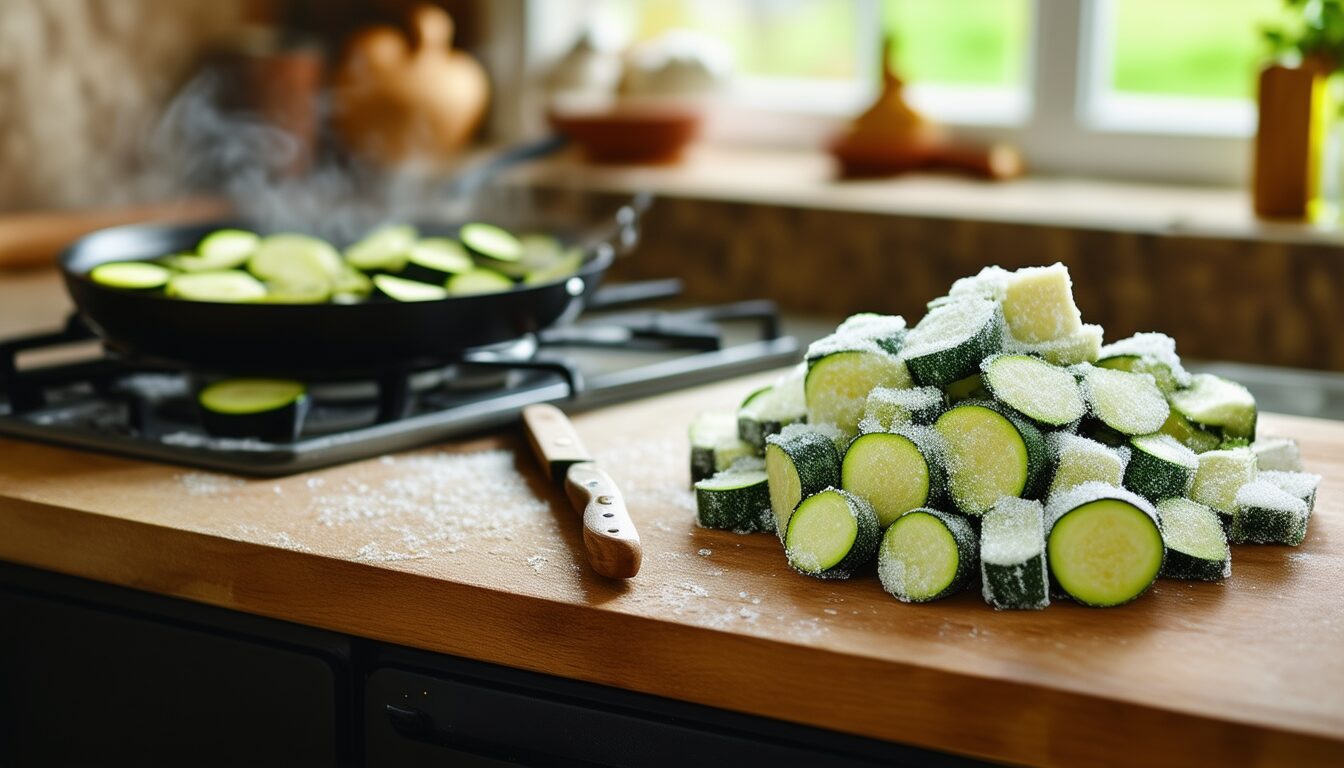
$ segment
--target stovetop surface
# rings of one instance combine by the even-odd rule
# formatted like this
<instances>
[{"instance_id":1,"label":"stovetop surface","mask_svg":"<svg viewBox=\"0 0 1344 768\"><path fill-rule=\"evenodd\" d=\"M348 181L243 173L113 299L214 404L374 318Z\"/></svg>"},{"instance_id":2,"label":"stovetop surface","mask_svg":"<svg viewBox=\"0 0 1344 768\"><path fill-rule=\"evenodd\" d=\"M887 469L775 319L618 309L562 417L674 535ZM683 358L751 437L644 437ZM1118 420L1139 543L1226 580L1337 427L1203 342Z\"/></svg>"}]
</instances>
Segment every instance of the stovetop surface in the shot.
<instances>
[{"instance_id":1,"label":"stovetop surface","mask_svg":"<svg viewBox=\"0 0 1344 768\"><path fill-rule=\"evenodd\" d=\"M800 358L797 340L780 334L775 305L761 301L676 309L629 308L674 297L680 288L676 280L611 286L600 293L580 320L505 344L473 351L462 361L384 373L366 380L309 383L310 405L297 438L291 442L214 436L202 427L194 395L212 376L117 358L95 348L94 357L27 367L22 356L52 358L52 349L92 338L76 319L61 333L0 342L0 434L122 455L250 475L277 476L385 454L512 423L523 406L547 401L569 410L582 410L786 365Z\"/></svg>"}]
</instances>

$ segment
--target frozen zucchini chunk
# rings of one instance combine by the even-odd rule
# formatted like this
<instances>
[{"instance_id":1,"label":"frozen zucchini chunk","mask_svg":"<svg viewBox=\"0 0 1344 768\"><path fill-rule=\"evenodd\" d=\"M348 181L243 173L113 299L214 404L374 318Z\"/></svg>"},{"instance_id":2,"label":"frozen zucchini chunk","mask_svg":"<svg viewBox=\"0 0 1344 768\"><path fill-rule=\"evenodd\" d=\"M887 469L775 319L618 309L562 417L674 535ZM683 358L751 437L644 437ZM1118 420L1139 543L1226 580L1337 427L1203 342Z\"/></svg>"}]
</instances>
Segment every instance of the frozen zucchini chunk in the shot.
<instances>
[{"instance_id":1,"label":"frozen zucchini chunk","mask_svg":"<svg viewBox=\"0 0 1344 768\"><path fill-rule=\"evenodd\" d=\"M1049 489L1050 495L1067 490L1087 482L1100 482L1115 486L1121 485L1130 457L1130 451L1124 447L1111 447L1082 436L1066 432L1056 432L1046 435L1047 445L1053 457L1054 474Z\"/></svg>"},{"instance_id":2,"label":"frozen zucchini chunk","mask_svg":"<svg viewBox=\"0 0 1344 768\"><path fill-rule=\"evenodd\" d=\"M1296 472L1301 471L1303 467L1300 456L1300 450L1296 442L1292 439L1267 437L1258 439L1249 446L1256 455L1258 469L1264 471L1289 471Z\"/></svg>"},{"instance_id":3,"label":"frozen zucchini chunk","mask_svg":"<svg viewBox=\"0 0 1344 768\"><path fill-rule=\"evenodd\" d=\"M946 410L933 425L948 447L948 476L949 494L956 509L966 515L980 516L1002 497L1034 497L1039 489L1049 462L1048 451L1040 431L1029 422L995 403L967 402Z\"/></svg>"},{"instance_id":4,"label":"frozen zucchini chunk","mask_svg":"<svg viewBox=\"0 0 1344 768\"><path fill-rule=\"evenodd\" d=\"M1147 590L1159 574L1166 552L1156 511L1148 501L1130 491L1101 483L1086 483L1051 497L1046 509L1047 527L1047 561L1052 576L1063 592L1078 602L1095 607L1111 607L1129 602Z\"/></svg>"},{"instance_id":5,"label":"frozen zucchini chunk","mask_svg":"<svg viewBox=\"0 0 1344 768\"><path fill-rule=\"evenodd\" d=\"M905 321L899 316L865 314L853 316L840 325L834 333L812 344L807 351L807 368L804 391L808 422L833 424L848 434L855 434L870 392L876 387L908 388L913 384L905 363L897 354L906 338Z\"/></svg>"},{"instance_id":6,"label":"frozen zucchini chunk","mask_svg":"<svg viewBox=\"0 0 1344 768\"><path fill-rule=\"evenodd\" d=\"M1159 433L1134 437L1130 439L1131 456L1124 478L1124 486L1155 503L1163 499L1185 496L1190 488L1199 465L1198 456L1190 449L1169 435Z\"/></svg>"},{"instance_id":7,"label":"frozen zucchini chunk","mask_svg":"<svg viewBox=\"0 0 1344 768\"><path fill-rule=\"evenodd\" d=\"M1060 263L1043 267L1030 267L1017 270L1007 284L1002 301L1004 318L1012 338L1028 343L1038 343L1066 337L1082 330L1081 314L1074 301L1070 276L1066 267Z\"/></svg>"},{"instance_id":8,"label":"frozen zucchini chunk","mask_svg":"<svg viewBox=\"0 0 1344 768\"><path fill-rule=\"evenodd\" d=\"M1066 366L1097 361L1101 351L1104 331L1100 325L1084 324L1078 331L1055 339L1039 342L1025 342L1009 337L1004 340L1004 351L1034 354L1055 365Z\"/></svg>"},{"instance_id":9,"label":"frozen zucchini chunk","mask_svg":"<svg viewBox=\"0 0 1344 768\"><path fill-rule=\"evenodd\" d=\"M759 449L763 449L767 435L778 433L786 425L806 421L806 404L804 390L806 366L800 365L772 384L757 390L748 395L739 408L737 420L739 438Z\"/></svg>"},{"instance_id":10,"label":"frozen zucchini chunk","mask_svg":"<svg viewBox=\"0 0 1344 768\"><path fill-rule=\"evenodd\" d=\"M787 530L789 519L802 500L840 483L840 458L833 436L811 425L789 425L778 434L767 437L765 460L771 506L777 532L782 540Z\"/></svg>"},{"instance_id":11,"label":"frozen zucchini chunk","mask_svg":"<svg viewBox=\"0 0 1344 768\"><path fill-rule=\"evenodd\" d=\"M837 488L828 488L803 500L790 518L784 540L787 558L793 568L803 574L824 579L848 579L856 569L870 562L877 549L880 531L875 514L866 500Z\"/></svg>"},{"instance_id":12,"label":"frozen zucchini chunk","mask_svg":"<svg viewBox=\"0 0 1344 768\"><path fill-rule=\"evenodd\" d=\"M1203 505L1185 498L1169 498L1158 503L1156 507L1161 524L1166 553L1161 575L1168 578L1213 581L1228 578L1231 573L1231 559L1227 536L1217 513Z\"/></svg>"},{"instance_id":13,"label":"frozen zucchini chunk","mask_svg":"<svg viewBox=\"0 0 1344 768\"><path fill-rule=\"evenodd\" d=\"M1313 511L1318 489L1322 478L1319 474L1303 472L1270 470L1257 473L1257 479L1267 480L1286 492L1304 501L1308 507L1308 512Z\"/></svg>"},{"instance_id":14,"label":"frozen zucchini chunk","mask_svg":"<svg viewBox=\"0 0 1344 768\"><path fill-rule=\"evenodd\" d=\"M1160 333L1139 333L1107 345L1100 350L1096 365L1102 367L1152 375L1162 392L1169 394L1192 384L1192 377L1183 366L1177 353L1175 341L1170 336Z\"/></svg>"},{"instance_id":15,"label":"frozen zucchini chunk","mask_svg":"<svg viewBox=\"0 0 1344 768\"><path fill-rule=\"evenodd\" d=\"M1199 374L1192 377L1191 387L1171 393L1171 406L1192 422L1207 427L1220 428L1224 437L1254 439L1257 419L1257 407L1253 396L1242 384L1210 374Z\"/></svg>"},{"instance_id":16,"label":"frozen zucchini chunk","mask_svg":"<svg viewBox=\"0 0 1344 768\"><path fill-rule=\"evenodd\" d=\"M1021 354L995 354L981 362L982 381L995 399L1044 428L1060 428L1076 424L1088 410L1077 380L1071 372L1034 356Z\"/></svg>"},{"instance_id":17,"label":"frozen zucchini chunk","mask_svg":"<svg viewBox=\"0 0 1344 768\"><path fill-rule=\"evenodd\" d=\"M902 602L927 602L951 595L963 588L977 568L977 544L975 530L966 518L956 514L924 508L908 511L887 528L878 549L878 575L883 588Z\"/></svg>"},{"instance_id":18,"label":"frozen zucchini chunk","mask_svg":"<svg viewBox=\"0 0 1344 768\"><path fill-rule=\"evenodd\" d=\"M983 597L994 609L1040 609L1049 606L1048 582L1044 530L1044 510L1041 502L1014 498L1002 498L982 518L980 537L980 555Z\"/></svg>"},{"instance_id":19,"label":"frozen zucchini chunk","mask_svg":"<svg viewBox=\"0 0 1344 768\"><path fill-rule=\"evenodd\" d=\"M973 295L953 300L931 309L911 331L901 352L913 381L922 386L943 387L978 372L981 361L991 354L1000 350L1003 342L1003 316L998 302L988 298Z\"/></svg>"},{"instance_id":20,"label":"frozen zucchini chunk","mask_svg":"<svg viewBox=\"0 0 1344 768\"><path fill-rule=\"evenodd\" d=\"M1234 448L1206 452L1199 455L1199 463L1190 491L1189 498L1212 508L1222 516L1224 524L1228 526L1236 509L1236 497L1240 488L1256 478L1256 458L1249 448Z\"/></svg>"},{"instance_id":21,"label":"frozen zucchini chunk","mask_svg":"<svg viewBox=\"0 0 1344 768\"><path fill-rule=\"evenodd\" d=\"M766 471L760 461L754 458L749 461L738 462L727 470L697 482L694 486L699 524L703 527L729 530L740 533L774 530L774 520L771 510Z\"/></svg>"},{"instance_id":22,"label":"frozen zucchini chunk","mask_svg":"<svg viewBox=\"0 0 1344 768\"><path fill-rule=\"evenodd\" d=\"M885 387L876 387L869 393L859 425L859 433L886 432L904 426L915 424L921 425L931 423L939 414L945 404L945 398L942 391L934 387L897 388Z\"/></svg>"},{"instance_id":23,"label":"frozen zucchini chunk","mask_svg":"<svg viewBox=\"0 0 1344 768\"><path fill-rule=\"evenodd\" d=\"M1170 405L1150 375L1110 369L1083 364L1078 369L1083 378L1082 387L1092 416L1110 429L1123 435L1145 435L1159 431L1170 414Z\"/></svg>"},{"instance_id":24,"label":"frozen zucchini chunk","mask_svg":"<svg viewBox=\"0 0 1344 768\"><path fill-rule=\"evenodd\" d=\"M1240 487L1235 494L1235 506L1229 539L1235 543L1282 544L1297 546L1305 539L1310 511L1306 502L1281 488L1270 480L1256 479Z\"/></svg>"},{"instance_id":25,"label":"frozen zucchini chunk","mask_svg":"<svg viewBox=\"0 0 1344 768\"><path fill-rule=\"evenodd\" d=\"M862 435L849 444L841 464L841 488L868 500L873 507L883 529L910 509L939 506L946 495L946 448L940 435L930 427L908 426L899 428L894 432L875 432Z\"/></svg>"},{"instance_id":26,"label":"frozen zucchini chunk","mask_svg":"<svg viewBox=\"0 0 1344 768\"><path fill-rule=\"evenodd\" d=\"M691 478L693 483L711 476L728 468L737 458L756 455L757 449L739 438L737 417L731 412L707 412L699 415L693 420L689 429L689 437L691 446L690 465Z\"/></svg>"}]
</instances>

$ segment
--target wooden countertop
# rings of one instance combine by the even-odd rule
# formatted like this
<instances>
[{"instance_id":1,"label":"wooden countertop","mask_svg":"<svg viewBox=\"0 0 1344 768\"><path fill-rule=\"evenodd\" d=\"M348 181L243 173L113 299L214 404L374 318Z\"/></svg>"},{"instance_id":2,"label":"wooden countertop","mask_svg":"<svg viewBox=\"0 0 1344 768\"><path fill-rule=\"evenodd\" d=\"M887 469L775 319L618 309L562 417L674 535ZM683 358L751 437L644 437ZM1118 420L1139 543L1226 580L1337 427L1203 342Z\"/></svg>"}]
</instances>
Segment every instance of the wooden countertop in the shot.
<instances>
[{"instance_id":1,"label":"wooden countertop","mask_svg":"<svg viewBox=\"0 0 1344 768\"><path fill-rule=\"evenodd\" d=\"M1127 608L1096 610L1063 603L1042 612L993 612L974 591L921 607L902 604L885 594L872 574L846 582L814 581L789 571L773 535L740 535L697 528L687 482L685 428L691 412L734 404L760 377L700 388L579 415L575 426L624 490L646 546L644 570L631 583L610 583L591 574L577 557L578 521L560 492L546 485L519 434L500 434L276 480L250 480L0 439L0 559L381 640L884 739L1014 762L1053 764L1342 764L1344 740L1344 424L1265 414L1263 431L1300 438L1309 468L1326 476L1308 538L1301 547L1237 547L1231 579L1219 585L1165 581Z\"/></svg>"}]
</instances>

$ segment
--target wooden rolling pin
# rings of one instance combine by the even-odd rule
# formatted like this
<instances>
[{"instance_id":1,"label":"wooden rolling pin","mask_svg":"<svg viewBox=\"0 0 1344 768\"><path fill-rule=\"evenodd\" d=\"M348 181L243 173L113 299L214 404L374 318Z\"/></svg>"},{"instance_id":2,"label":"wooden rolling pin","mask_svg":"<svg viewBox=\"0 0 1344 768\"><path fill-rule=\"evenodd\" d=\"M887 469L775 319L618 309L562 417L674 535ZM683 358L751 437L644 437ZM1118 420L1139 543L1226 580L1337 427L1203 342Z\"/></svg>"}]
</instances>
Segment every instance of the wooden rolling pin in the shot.
<instances>
[{"instance_id":1,"label":"wooden rolling pin","mask_svg":"<svg viewBox=\"0 0 1344 768\"><path fill-rule=\"evenodd\" d=\"M204 220L228 215L231 209L226 201L213 198L194 198L170 203L159 203L117 208L65 211L17 212L0 214L0 269L36 268L53 265L59 253L79 237L102 228L142 222L186 222Z\"/></svg>"}]
</instances>

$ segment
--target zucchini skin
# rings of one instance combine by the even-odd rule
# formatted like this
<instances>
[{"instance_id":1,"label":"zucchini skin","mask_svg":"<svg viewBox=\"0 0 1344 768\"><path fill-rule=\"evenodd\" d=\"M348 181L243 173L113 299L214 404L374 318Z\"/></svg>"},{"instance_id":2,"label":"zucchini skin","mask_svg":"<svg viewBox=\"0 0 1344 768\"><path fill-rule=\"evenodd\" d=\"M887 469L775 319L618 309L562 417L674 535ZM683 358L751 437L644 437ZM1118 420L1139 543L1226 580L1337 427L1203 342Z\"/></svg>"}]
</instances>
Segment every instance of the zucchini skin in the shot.
<instances>
[{"instance_id":1,"label":"zucchini skin","mask_svg":"<svg viewBox=\"0 0 1344 768\"><path fill-rule=\"evenodd\" d=\"M1130 441L1131 455L1124 474L1123 486L1155 503L1167 498L1182 497L1186 495L1193 482L1196 470L1177 465L1152 455Z\"/></svg>"},{"instance_id":2,"label":"zucchini skin","mask_svg":"<svg viewBox=\"0 0 1344 768\"><path fill-rule=\"evenodd\" d=\"M820 432L804 428L786 436L782 433L768 437L766 454L768 467L770 445L776 446L793 465L800 482L800 503L810 497L827 489L840 486L841 458L833 440ZM776 519L776 529L782 542L786 535L788 521Z\"/></svg>"},{"instance_id":3,"label":"zucchini skin","mask_svg":"<svg viewBox=\"0 0 1344 768\"><path fill-rule=\"evenodd\" d=\"M997 610L1038 610L1049 606L1049 578L1044 546L1041 552L1023 562L1009 565L982 563L982 593L987 603Z\"/></svg>"},{"instance_id":4,"label":"zucchini skin","mask_svg":"<svg viewBox=\"0 0 1344 768\"><path fill-rule=\"evenodd\" d=\"M1219 581L1230 576L1231 566L1230 556L1221 560L1210 560L1192 556L1178 550L1168 547L1165 552L1163 564L1159 575L1163 578L1182 580Z\"/></svg>"},{"instance_id":5,"label":"zucchini skin","mask_svg":"<svg viewBox=\"0 0 1344 768\"><path fill-rule=\"evenodd\" d=\"M293 442L297 439L310 406L311 401L308 395L304 394L280 408L258 413L240 414L229 414L213 411L197 403L202 425L208 434L215 437L242 439L252 438L275 443Z\"/></svg>"},{"instance_id":6,"label":"zucchini skin","mask_svg":"<svg viewBox=\"0 0 1344 768\"><path fill-rule=\"evenodd\" d=\"M873 560L880 542L882 533L876 514L867 500L836 487L825 488L821 493L834 492L840 494L846 501L858 525L854 543L849 552L840 562L828 569L814 573L799 569L789 557L790 566L800 573L814 578L826 580L835 579L848 579L859 569L867 565ZM809 499L805 498L800 504L800 508Z\"/></svg>"},{"instance_id":7,"label":"zucchini skin","mask_svg":"<svg viewBox=\"0 0 1344 768\"><path fill-rule=\"evenodd\" d=\"M968 583L972 575L979 567L978 535L970 519L960 514L944 512L929 508L918 508L905 513L901 517L917 514L927 514L939 520L950 533L955 543L958 562L953 578L945 588L931 597L915 599L898 594L884 582L882 588L903 602L920 603L930 602L945 598L962 590ZM881 563L886 556L886 548L879 546L878 550L879 568L879 576L882 572ZM892 535L900 518L884 532L883 538Z\"/></svg>"},{"instance_id":8,"label":"zucchini skin","mask_svg":"<svg viewBox=\"0 0 1344 768\"><path fill-rule=\"evenodd\" d=\"M742 532L774 531L773 516L770 511L770 501L766 482L729 490L710 491L696 487L697 520L702 527Z\"/></svg>"},{"instance_id":9,"label":"zucchini skin","mask_svg":"<svg viewBox=\"0 0 1344 768\"><path fill-rule=\"evenodd\" d=\"M751 392L744 400L739 408L738 421L738 431L740 439L754 446L759 450L763 450L766 443L766 438L781 431L783 427L793 423L807 423L806 412L796 414L796 418L785 420L758 419L742 413L742 409L746 408L751 401L759 396L766 396L779 385L769 385Z\"/></svg>"},{"instance_id":10,"label":"zucchini skin","mask_svg":"<svg viewBox=\"0 0 1344 768\"><path fill-rule=\"evenodd\" d=\"M906 365L912 379L917 385L943 387L979 373L981 363L985 358L1001 349L1005 326L1001 309L996 309L985 324L964 341L951 347L926 354L906 358Z\"/></svg>"},{"instance_id":11,"label":"zucchini skin","mask_svg":"<svg viewBox=\"0 0 1344 768\"><path fill-rule=\"evenodd\" d=\"M693 445L690 454L690 473L692 484L710 477L715 473L716 463L715 452L714 448L702 447Z\"/></svg>"}]
</instances>

